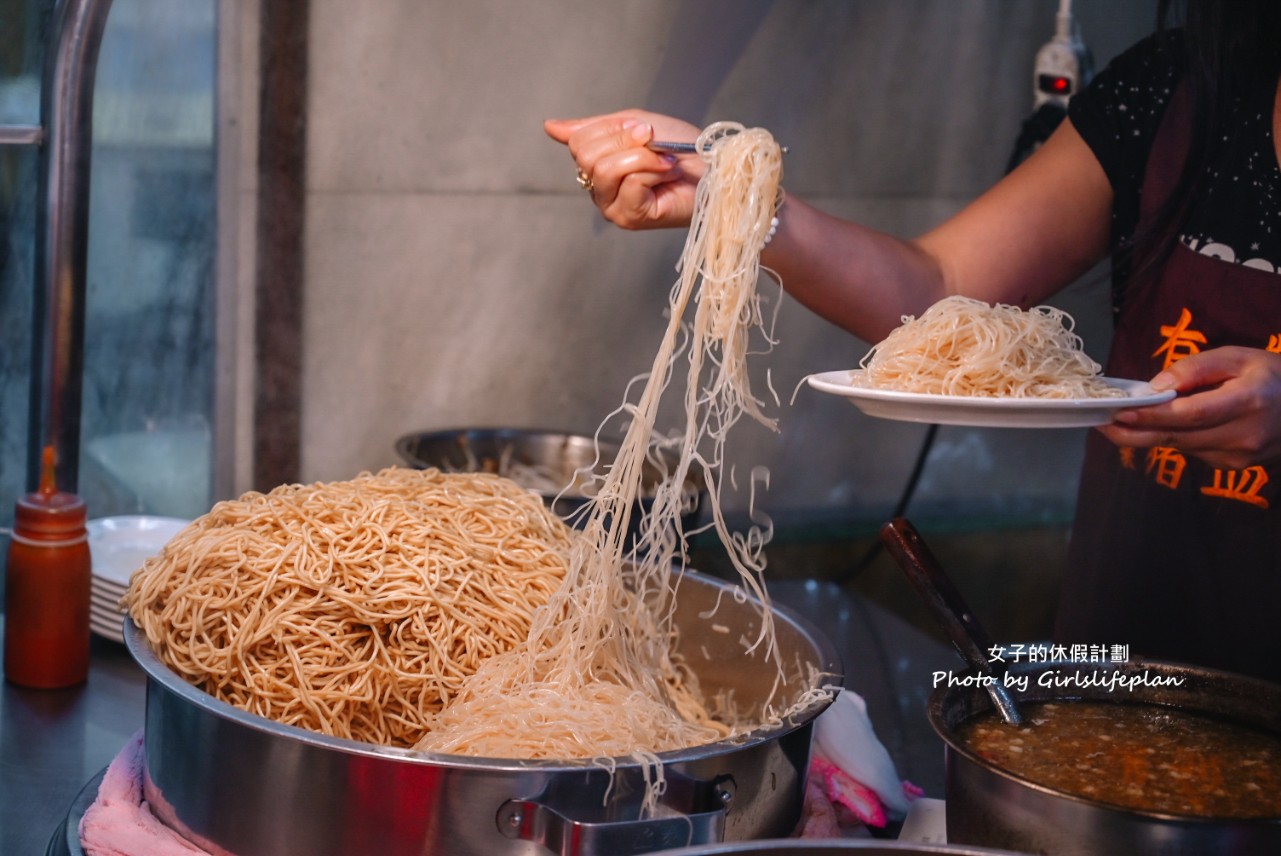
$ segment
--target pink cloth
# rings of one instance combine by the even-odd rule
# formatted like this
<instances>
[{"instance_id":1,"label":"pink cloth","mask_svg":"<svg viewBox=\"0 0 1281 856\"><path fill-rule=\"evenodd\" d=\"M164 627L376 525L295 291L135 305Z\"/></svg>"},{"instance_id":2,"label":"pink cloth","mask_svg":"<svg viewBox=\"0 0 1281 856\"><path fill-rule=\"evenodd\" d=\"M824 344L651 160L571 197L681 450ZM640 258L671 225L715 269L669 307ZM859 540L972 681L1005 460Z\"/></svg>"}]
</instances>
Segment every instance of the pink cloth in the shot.
<instances>
[{"instance_id":1,"label":"pink cloth","mask_svg":"<svg viewBox=\"0 0 1281 856\"><path fill-rule=\"evenodd\" d=\"M107 768L95 800L81 819L78 830L82 846L87 856L210 856L207 852L191 844L159 821L151 812L142 794L143 763L143 734L140 730L124 746Z\"/></svg>"},{"instance_id":2,"label":"pink cloth","mask_svg":"<svg viewBox=\"0 0 1281 856\"><path fill-rule=\"evenodd\" d=\"M802 824L798 835L811 838L849 837L849 832L867 828L883 828L890 822L905 817L911 802L923 794L922 789L899 778L892 759L876 735L863 698L846 688L816 720Z\"/></svg>"},{"instance_id":3,"label":"pink cloth","mask_svg":"<svg viewBox=\"0 0 1281 856\"><path fill-rule=\"evenodd\" d=\"M844 833L834 805L824 792L823 785L812 773L808 780L804 800L802 817L796 837L811 839L830 839L843 837Z\"/></svg>"},{"instance_id":4,"label":"pink cloth","mask_svg":"<svg viewBox=\"0 0 1281 856\"><path fill-rule=\"evenodd\" d=\"M891 818L884 803L873 789L855 779L846 771L817 753L812 759L810 767L810 781L819 787L822 796L829 800L841 826L860 823L870 827L883 828ZM922 795L924 790L909 782L905 781L900 783L904 797L909 803Z\"/></svg>"}]
</instances>

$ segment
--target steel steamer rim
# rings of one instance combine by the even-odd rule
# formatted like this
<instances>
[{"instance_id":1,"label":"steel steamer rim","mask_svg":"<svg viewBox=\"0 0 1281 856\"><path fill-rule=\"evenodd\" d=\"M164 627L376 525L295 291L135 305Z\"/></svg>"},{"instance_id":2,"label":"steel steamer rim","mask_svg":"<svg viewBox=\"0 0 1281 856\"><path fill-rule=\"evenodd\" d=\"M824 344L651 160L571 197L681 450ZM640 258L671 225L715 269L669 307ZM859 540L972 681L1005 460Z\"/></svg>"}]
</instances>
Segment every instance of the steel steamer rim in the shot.
<instances>
[{"instance_id":1,"label":"steel steamer rim","mask_svg":"<svg viewBox=\"0 0 1281 856\"><path fill-rule=\"evenodd\" d=\"M537 770L549 772L599 767L595 759L556 760L495 758L438 753L393 747L334 737L261 717L224 702L188 683L162 663L151 649L141 629L126 615L124 636L128 650L150 680L189 703L215 716L263 733L334 751L445 767L494 769L518 771ZM735 737L699 746L660 752L655 755L666 764L701 759L786 735L810 723L831 702L823 701L814 703L791 714L783 723L750 730ZM830 670L830 685L837 686L841 681L836 652L828 645L826 661ZM607 758L619 768L642 765L629 758ZM785 611L781 606L773 605L776 614Z\"/></svg>"}]
</instances>

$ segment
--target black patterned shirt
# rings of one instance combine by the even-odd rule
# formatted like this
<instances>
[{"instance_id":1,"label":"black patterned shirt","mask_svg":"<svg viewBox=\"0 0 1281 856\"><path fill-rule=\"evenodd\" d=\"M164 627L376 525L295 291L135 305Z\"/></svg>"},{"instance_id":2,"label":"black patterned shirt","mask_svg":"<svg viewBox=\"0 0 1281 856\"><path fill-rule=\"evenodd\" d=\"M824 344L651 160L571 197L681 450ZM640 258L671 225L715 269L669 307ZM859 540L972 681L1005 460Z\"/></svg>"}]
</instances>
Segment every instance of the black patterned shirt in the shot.
<instances>
[{"instance_id":1,"label":"black patterned shirt","mask_svg":"<svg viewBox=\"0 0 1281 856\"><path fill-rule=\"evenodd\" d=\"M1223 260L1281 274L1281 169L1278 165L1272 127L1277 80L1261 80L1256 88L1229 94L1228 123L1222 135L1215 139L1205 167L1208 175L1180 232L1180 241L1196 251ZM1114 59L1069 105L1069 119L1094 153L1110 180L1114 193L1112 240L1114 251L1133 237L1138 219L1141 188L1153 137L1186 65L1180 31L1150 36Z\"/></svg>"}]
</instances>

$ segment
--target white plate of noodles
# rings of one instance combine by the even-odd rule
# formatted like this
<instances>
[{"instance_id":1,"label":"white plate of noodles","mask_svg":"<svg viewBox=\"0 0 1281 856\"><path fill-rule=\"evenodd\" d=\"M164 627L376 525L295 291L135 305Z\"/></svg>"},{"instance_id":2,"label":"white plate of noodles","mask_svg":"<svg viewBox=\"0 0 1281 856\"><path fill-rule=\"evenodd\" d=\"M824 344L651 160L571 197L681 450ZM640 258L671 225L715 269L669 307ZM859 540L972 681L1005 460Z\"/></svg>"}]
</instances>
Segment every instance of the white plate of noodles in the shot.
<instances>
[{"instance_id":1,"label":"white plate of noodles","mask_svg":"<svg viewBox=\"0 0 1281 856\"><path fill-rule=\"evenodd\" d=\"M1172 400L1176 393L1172 390L1156 391L1147 382L1105 377L1099 379L1122 394L1112 397L1064 398L967 396L916 393L870 387L863 384L864 369L829 371L807 377L810 386L820 391L848 398L863 412L874 417L911 422L978 427L1055 428L1088 427L1110 423L1117 410L1149 406Z\"/></svg>"}]
</instances>

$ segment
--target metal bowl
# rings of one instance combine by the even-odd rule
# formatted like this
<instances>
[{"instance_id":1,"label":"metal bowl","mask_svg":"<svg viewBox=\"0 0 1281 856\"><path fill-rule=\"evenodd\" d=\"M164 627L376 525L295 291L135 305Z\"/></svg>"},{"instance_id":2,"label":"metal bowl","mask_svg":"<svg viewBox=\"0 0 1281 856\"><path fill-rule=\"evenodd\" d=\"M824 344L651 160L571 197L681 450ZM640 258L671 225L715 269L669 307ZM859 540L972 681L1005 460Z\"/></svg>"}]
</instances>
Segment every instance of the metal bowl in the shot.
<instances>
[{"instance_id":1,"label":"metal bowl","mask_svg":"<svg viewBox=\"0 0 1281 856\"><path fill-rule=\"evenodd\" d=\"M583 481L576 475L583 471L601 474L616 457L620 444L617 440L549 430L500 427L496 428L460 428L411 433L400 437L394 446L405 464L418 468L435 468L448 472L486 472L515 477L520 482L525 473L536 472L539 477L525 485L540 494L557 515L572 521L575 513L588 499L575 485ZM682 523L687 532L696 524L704 493L702 484L692 478L686 482L686 500ZM657 466L647 465L642 474L642 507L648 507L647 495L662 481L663 474Z\"/></svg>"},{"instance_id":2,"label":"metal bowl","mask_svg":"<svg viewBox=\"0 0 1281 856\"><path fill-rule=\"evenodd\" d=\"M240 856L331 855L358 853L404 856L437 853L465 856L636 854L705 843L779 837L791 834L800 819L813 722L828 702L814 702L786 722L722 742L659 754L667 784L657 815L642 819L640 807L650 769L633 758L612 759L611 766L589 760L560 762L487 759L407 751L330 737L264 719L222 702L186 682L157 659L140 630L129 621L125 632L128 649L147 675L144 794L156 816L211 853ZM767 699L775 673L773 666L743 652L738 630L751 639L760 620L759 602L735 598L732 585L691 571L680 580L675 619L680 635L679 649L710 698L724 692L750 707ZM783 663L811 664L838 685L842 669L832 643L793 613L776 605L772 609ZM783 688L782 701L799 698L809 683L798 678ZM716 632L713 624L734 627L735 633Z\"/></svg>"}]
</instances>

